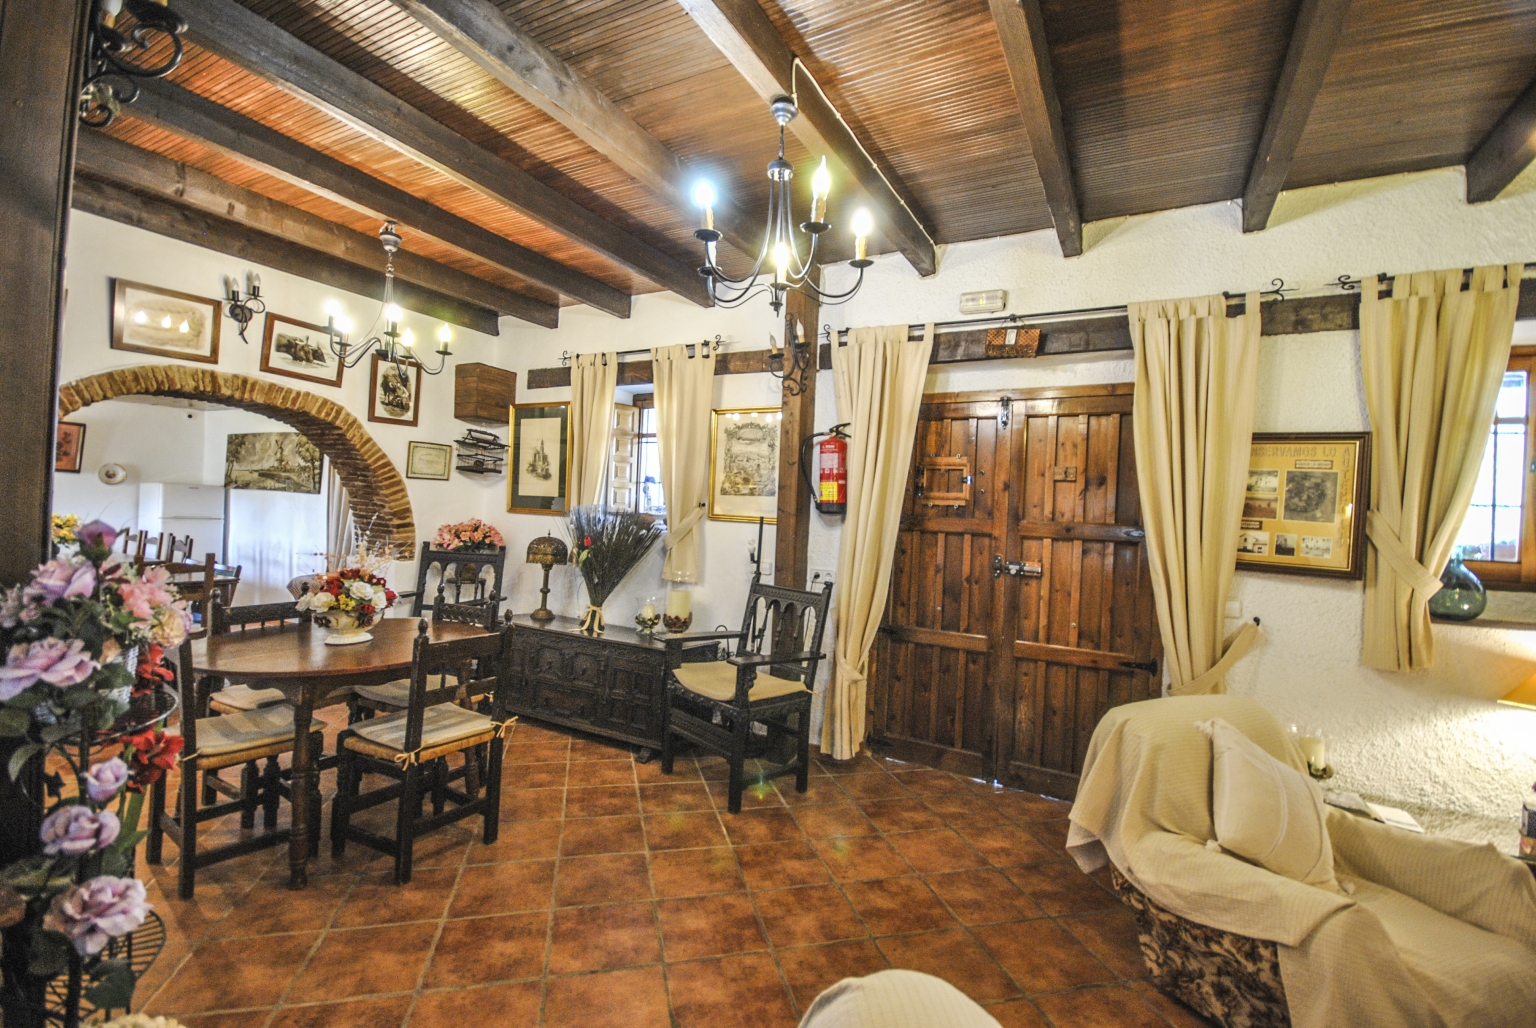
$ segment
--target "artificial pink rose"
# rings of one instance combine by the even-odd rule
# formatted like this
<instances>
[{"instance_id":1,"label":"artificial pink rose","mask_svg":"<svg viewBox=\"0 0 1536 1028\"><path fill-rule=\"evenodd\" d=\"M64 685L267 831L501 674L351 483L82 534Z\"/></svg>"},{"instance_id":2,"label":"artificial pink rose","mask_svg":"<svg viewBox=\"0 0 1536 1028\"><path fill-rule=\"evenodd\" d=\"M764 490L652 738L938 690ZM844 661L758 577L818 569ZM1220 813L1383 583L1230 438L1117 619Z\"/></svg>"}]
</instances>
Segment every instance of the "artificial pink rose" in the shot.
<instances>
[{"instance_id":1,"label":"artificial pink rose","mask_svg":"<svg viewBox=\"0 0 1536 1028\"><path fill-rule=\"evenodd\" d=\"M121 878L102 875L56 895L43 921L43 928L66 935L81 956L94 955L102 950L109 938L119 937L135 930L142 924L149 911L144 884L136 878Z\"/></svg>"},{"instance_id":2,"label":"artificial pink rose","mask_svg":"<svg viewBox=\"0 0 1536 1028\"><path fill-rule=\"evenodd\" d=\"M94 803L105 803L114 797L128 782L130 774L127 764L120 757L113 757L105 761L92 765L83 777L87 794Z\"/></svg>"},{"instance_id":3,"label":"artificial pink rose","mask_svg":"<svg viewBox=\"0 0 1536 1028\"><path fill-rule=\"evenodd\" d=\"M148 569L138 581L126 582L117 587L124 608L140 620L149 621L155 620L155 608L168 606L174 600L168 585L169 573L162 565Z\"/></svg>"},{"instance_id":4,"label":"artificial pink rose","mask_svg":"<svg viewBox=\"0 0 1536 1028\"><path fill-rule=\"evenodd\" d=\"M78 560L53 560L39 566L25 590L26 598L32 602L45 605L61 599L90 597L96 588L96 571L90 561Z\"/></svg>"},{"instance_id":5,"label":"artificial pink rose","mask_svg":"<svg viewBox=\"0 0 1536 1028\"><path fill-rule=\"evenodd\" d=\"M118 532L110 525L100 520L95 520L75 530L76 537L83 545L92 546L100 546L110 550L118 536Z\"/></svg>"},{"instance_id":6,"label":"artificial pink rose","mask_svg":"<svg viewBox=\"0 0 1536 1028\"><path fill-rule=\"evenodd\" d=\"M121 825L115 814L109 811L93 811L90 807L78 804L71 804L58 808L43 821L39 832L45 854L52 855L77 856L107 847L118 837Z\"/></svg>"},{"instance_id":7,"label":"artificial pink rose","mask_svg":"<svg viewBox=\"0 0 1536 1028\"><path fill-rule=\"evenodd\" d=\"M86 681L100 666L84 651L84 641L76 639L69 643L53 637L29 644L18 644L10 649L5 666L0 668L0 702L8 700L40 680L61 689Z\"/></svg>"}]
</instances>

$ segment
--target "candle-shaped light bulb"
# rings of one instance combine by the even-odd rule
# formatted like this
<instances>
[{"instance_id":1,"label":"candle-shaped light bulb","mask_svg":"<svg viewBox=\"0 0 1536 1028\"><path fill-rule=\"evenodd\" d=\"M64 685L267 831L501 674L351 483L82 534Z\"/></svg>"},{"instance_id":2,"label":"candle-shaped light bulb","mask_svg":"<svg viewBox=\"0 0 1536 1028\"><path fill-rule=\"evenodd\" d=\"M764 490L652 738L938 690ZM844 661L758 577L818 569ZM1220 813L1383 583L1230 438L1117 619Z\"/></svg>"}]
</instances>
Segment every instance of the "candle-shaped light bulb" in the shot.
<instances>
[{"instance_id":1,"label":"candle-shaped light bulb","mask_svg":"<svg viewBox=\"0 0 1536 1028\"><path fill-rule=\"evenodd\" d=\"M856 249L855 260L867 260L867 238L873 230L873 218L866 208L859 208L853 215L851 226L852 230L856 237Z\"/></svg>"},{"instance_id":2,"label":"candle-shaped light bulb","mask_svg":"<svg viewBox=\"0 0 1536 1028\"><path fill-rule=\"evenodd\" d=\"M383 313L387 324L397 324L403 319L403 310L397 305L392 303L385 306Z\"/></svg>"},{"instance_id":3,"label":"candle-shaped light bulb","mask_svg":"<svg viewBox=\"0 0 1536 1028\"><path fill-rule=\"evenodd\" d=\"M333 319L340 317L342 314L342 309L338 301L334 299L328 299L323 306L323 312Z\"/></svg>"},{"instance_id":4,"label":"candle-shaped light bulb","mask_svg":"<svg viewBox=\"0 0 1536 1028\"><path fill-rule=\"evenodd\" d=\"M822 222L825 215L827 200L830 194L831 178L826 162L827 158L823 157L819 166L812 178L812 201L810 221L815 222Z\"/></svg>"},{"instance_id":5,"label":"candle-shaped light bulb","mask_svg":"<svg viewBox=\"0 0 1536 1028\"><path fill-rule=\"evenodd\" d=\"M341 316L335 319L335 328L343 335L347 335L353 330L353 323L351 319L345 316Z\"/></svg>"},{"instance_id":6,"label":"candle-shaped light bulb","mask_svg":"<svg viewBox=\"0 0 1536 1028\"><path fill-rule=\"evenodd\" d=\"M452 340L452 333L449 327L445 323L439 327L437 334L437 339L445 346Z\"/></svg>"},{"instance_id":7,"label":"candle-shaped light bulb","mask_svg":"<svg viewBox=\"0 0 1536 1028\"><path fill-rule=\"evenodd\" d=\"M787 283L787 273L789 262L789 246L782 240L774 244L772 254L775 267L775 283Z\"/></svg>"},{"instance_id":8,"label":"candle-shaped light bulb","mask_svg":"<svg viewBox=\"0 0 1536 1028\"><path fill-rule=\"evenodd\" d=\"M411 329L406 328L401 335L400 341L402 345L409 348L414 346L414 335Z\"/></svg>"},{"instance_id":9,"label":"candle-shaped light bulb","mask_svg":"<svg viewBox=\"0 0 1536 1028\"><path fill-rule=\"evenodd\" d=\"M260 290L261 282L259 274L248 273L248 292L252 295L258 295Z\"/></svg>"},{"instance_id":10,"label":"candle-shaped light bulb","mask_svg":"<svg viewBox=\"0 0 1536 1028\"><path fill-rule=\"evenodd\" d=\"M701 180L695 186L693 196L695 204L703 209L702 228L709 231L714 229L713 207L716 201L716 193L712 184L705 180Z\"/></svg>"},{"instance_id":11,"label":"candle-shaped light bulb","mask_svg":"<svg viewBox=\"0 0 1536 1028\"><path fill-rule=\"evenodd\" d=\"M779 352L779 347L775 336L770 333L770 355L777 355Z\"/></svg>"}]
</instances>

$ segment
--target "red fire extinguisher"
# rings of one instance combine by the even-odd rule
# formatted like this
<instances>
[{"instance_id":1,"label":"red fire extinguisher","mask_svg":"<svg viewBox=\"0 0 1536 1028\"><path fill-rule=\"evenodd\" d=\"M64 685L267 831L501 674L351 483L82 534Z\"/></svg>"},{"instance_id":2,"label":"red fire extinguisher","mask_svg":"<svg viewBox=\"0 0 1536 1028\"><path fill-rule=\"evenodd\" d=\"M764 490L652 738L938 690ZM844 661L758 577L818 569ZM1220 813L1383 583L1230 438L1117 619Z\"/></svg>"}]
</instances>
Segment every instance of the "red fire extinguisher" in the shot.
<instances>
[{"instance_id":1,"label":"red fire extinguisher","mask_svg":"<svg viewBox=\"0 0 1536 1028\"><path fill-rule=\"evenodd\" d=\"M817 511L824 514L845 515L847 503L847 442L849 437L843 430L848 423L833 425L827 433L815 433L805 440L801 454L801 466L805 479L813 494L813 503ZM812 474L811 451L814 445L817 455L817 470L814 480ZM823 440L816 444L818 438Z\"/></svg>"}]
</instances>

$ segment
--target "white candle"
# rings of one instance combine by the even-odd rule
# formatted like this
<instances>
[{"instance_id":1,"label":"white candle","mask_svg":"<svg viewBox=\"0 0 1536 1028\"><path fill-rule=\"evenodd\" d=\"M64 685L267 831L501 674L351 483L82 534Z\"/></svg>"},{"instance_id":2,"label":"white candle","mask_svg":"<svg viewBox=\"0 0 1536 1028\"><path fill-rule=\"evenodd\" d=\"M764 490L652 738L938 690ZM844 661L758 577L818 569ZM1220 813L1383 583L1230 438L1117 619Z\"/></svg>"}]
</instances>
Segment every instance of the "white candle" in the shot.
<instances>
[{"instance_id":1,"label":"white candle","mask_svg":"<svg viewBox=\"0 0 1536 1028\"><path fill-rule=\"evenodd\" d=\"M1298 745L1311 768L1320 771L1326 768L1326 745L1325 740L1317 736L1302 736L1297 739Z\"/></svg>"},{"instance_id":2,"label":"white candle","mask_svg":"<svg viewBox=\"0 0 1536 1028\"><path fill-rule=\"evenodd\" d=\"M641 607L640 613L642 618L649 620L655 617L656 613L655 605L651 603L647 603Z\"/></svg>"},{"instance_id":3,"label":"white candle","mask_svg":"<svg viewBox=\"0 0 1536 1028\"><path fill-rule=\"evenodd\" d=\"M668 592L667 603L667 616L677 618L688 618L691 613L691 599L689 591L681 589L674 589Z\"/></svg>"}]
</instances>

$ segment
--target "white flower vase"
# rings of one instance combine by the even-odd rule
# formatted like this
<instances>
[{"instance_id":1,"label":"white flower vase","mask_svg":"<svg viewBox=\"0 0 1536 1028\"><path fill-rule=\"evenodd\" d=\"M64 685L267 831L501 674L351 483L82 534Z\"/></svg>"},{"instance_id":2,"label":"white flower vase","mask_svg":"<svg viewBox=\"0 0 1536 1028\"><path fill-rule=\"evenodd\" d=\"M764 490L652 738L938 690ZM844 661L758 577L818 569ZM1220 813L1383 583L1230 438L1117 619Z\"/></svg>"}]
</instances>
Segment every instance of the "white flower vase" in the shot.
<instances>
[{"instance_id":1,"label":"white flower vase","mask_svg":"<svg viewBox=\"0 0 1536 1028\"><path fill-rule=\"evenodd\" d=\"M325 640L326 645L337 646L358 644L370 641L374 638L368 630L372 623L371 616L365 624L360 624L354 615L337 612L328 612L315 617L315 622L331 629L330 633Z\"/></svg>"}]
</instances>

